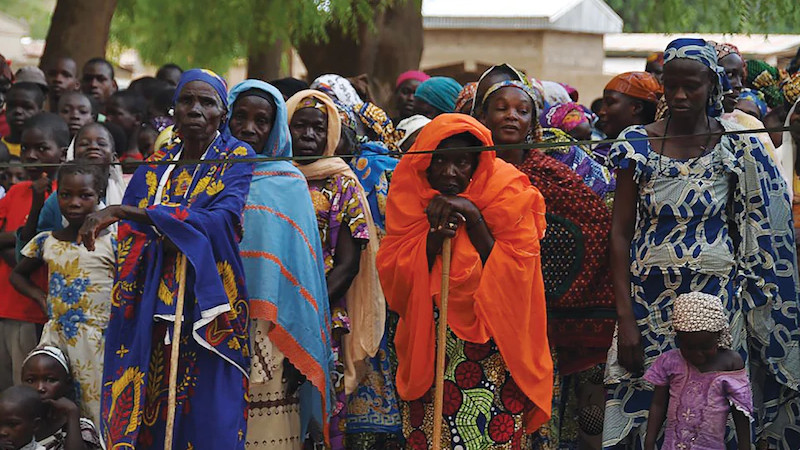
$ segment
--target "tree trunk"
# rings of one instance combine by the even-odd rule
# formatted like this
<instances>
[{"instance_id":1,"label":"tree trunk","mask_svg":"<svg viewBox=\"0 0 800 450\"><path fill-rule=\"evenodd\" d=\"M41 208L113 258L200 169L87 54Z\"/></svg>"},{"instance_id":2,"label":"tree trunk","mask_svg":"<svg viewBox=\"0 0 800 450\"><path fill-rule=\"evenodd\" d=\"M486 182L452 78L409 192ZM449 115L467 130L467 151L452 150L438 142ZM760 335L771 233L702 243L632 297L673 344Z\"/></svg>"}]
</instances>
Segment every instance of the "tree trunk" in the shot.
<instances>
[{"instance_id":1,"label":"tree trunk","mask_svg":"<svg viewBox=\"0 0 800 450\"><path fill-rule=\"evenodd\" d=\"M57 58L64 56L73 58L80 69L86 61L94 57L105 57L111 20L113 16L117 0L58 0L51 21L46 40L44 52L40 62L41 67L46 67L55 62Z\"/></svg>"},{"instance_id":2,"label":"tree trunk","mask_svg":"<svg viewBox=\"0 0 800 450\"><path fill-rule=\"evenodd\" d=\"M389 110L389 100L394 89L394 83L398 75L404 71L418 68L423 48L423 35L421 5L421 0L401 0L384 11L375 11L371 25L361 21L355 40L337 27L328 27L329 40L325 43L305 42L298 46L298 51L308 70L310 80L326 73L335 73L347 77L367 73L370 77L370 90L374 101Z\"/></svg>"},{"instance_id":3,"label":"tree trunk","mask_svg":"<svg viewBox=\"0 0 800 450\"><path fill-rule=\"evenodd\" d=\"M253 44L248 47L247 72L247 77L267 81L278 79L283 77L286 72L282 67L283 57L285 48L283 41L277 41L272 44L263 45Z\"/></svg>"}]
</instances>

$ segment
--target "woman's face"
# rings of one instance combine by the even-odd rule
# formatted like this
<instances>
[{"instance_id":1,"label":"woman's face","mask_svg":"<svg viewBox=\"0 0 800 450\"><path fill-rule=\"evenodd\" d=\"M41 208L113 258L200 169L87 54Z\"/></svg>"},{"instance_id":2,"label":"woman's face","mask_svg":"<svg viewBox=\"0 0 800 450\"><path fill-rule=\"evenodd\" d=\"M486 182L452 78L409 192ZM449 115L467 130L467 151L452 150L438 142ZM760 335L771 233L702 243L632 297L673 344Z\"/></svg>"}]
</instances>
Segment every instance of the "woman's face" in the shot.
<instances>
[{"instance_id":1,"label":"woman's face","mask_svg":"<svg viewBox=\"0 0 800 450\"><path fill-rule=\"evenodd\" d=\"M394 103L399 115L400 120L407 118L414 114L414 96L416 89L421 83L419 80L410 79L403 82L396 90L394 94Z\"/></svg>"},{"instance_id":2,"label":"woman's face","mask_svg":"<svg viewBox=\"0 0 800 450\"><path fill-rule=\"evenodd\" d=\"M292 147L294 156L322 156L326 148L328 136L327 134L328 120L327 115L320 110L315 108L303 108L295 112L291 119L289 128L292 138ZM314 160L299 160L299 164L309 164Z\"/></svg>"},{"instance_id":3,"label":"woman's face","mask_svg":"<svg viewBox=\"0 0 800 450\"><path fill-rule=\"evenodd\" d=\"M89 127L83 128L76 137L74 150L76 158L83 158L107 164L113 160L114 152L114 143L113 138L108 130L100 124L96 124Z\"/></svg>"},{"instance_id":4,"label":"woman's face","mask_svg":"<svg viewBox=\"0 0 800 450\"><path fill-rule=\"evenodd\" d=\"M276 113L275 109L266 99L255 96L247 96L236 101L233 108L230 124L230 128L233 136L249 144L255 152L260 153L265 146L274 124Z\"/></svg>"},{"instance_id":5,"label":"woman's face","mask_svg":"<svg viewBox=\"0 0 800 450\"><path fill-rule=\"evenodd\" d=\"M422 115L430 119L433 119L442 113L427 102L417 97L415 97L413 101L414 114L418 115Z\"/></svg>"},{"instance_id":6,"label":"woman's face","mask_svg":"<svg viewBox=\"0 0 800 450\"><path fill-rule=\"evenodd\" d=\"M610 138L616 138L626 127L636 124L640 124L639 114L641 113L642 107L641 103L631 97L616 91L605 89L601 108L598 114L600 120L603 124L603 132Z\"/></svg>"},{"instance_id":7,"label":"woman's face","mask_svg":"<svg viewBox=\"0 0 800 450\"><path fill-rule=\"evenodd\" d=\"M664 95L672 117L692 117L705 112L713 87L711 80L712 73L708 68L698 61L686 59L675 59L664 65L663 81L664 85Z\"/></svg>"},{"instance_id":8,"label":"woman's face","mask_svg":"<svg viewBox=\"0 0 800 450\"><path fill-rule=\"evenodd\" d=\"M52 357L47 355L41 354L30 358L24 365L22 369L22 383L37 390L42 399L49 399L54 400L66 396L69 391L70 380L67 372L61 364Z\"/></svg>"},{"instance_id":9,"label":"woman's face","mask_svg":"<svg viewBox=\"0 0 800 450\"><path fill-rule=\"evenodd\" d=\"M182 89L177 99L175 107L175 124L183 139L189 142L194 141L206 142L214 136L219 128L226 111L215 90L209 84L199 81L193 81L186 84Z\"/></svg>"},{"instance_id":10,"label":"woman's face","mask_svg":"<svg viewBox=\"0 0 800 450\"><path fill-rule=\"evenodd\" d=\"M738 54L733 53L726 56L719 61L720 65L724 68L727 77L731 85L732 92L726 93L723 102L725 112L732 112L736 106L738 98L743 86L743 80L745 76L744 69L744 63L742 59Z\"/></svg>"},{"instance_id":11,"label":"woman's face","mask_svg":"<svg viewBox=\"0 0 800 450\"><path fill-rule=\"evenodd\" d=\"M427 179L432 188L445 195L457 195L466 190L477 167L479 153L453 150L434 153L427 171ZM475 144L460 136L455 136L444 140L438 145L437 150L444 150L461 148L473 146Z\"/></svg>"},{"instance_id":12,"label":"woman's face","mask_svg":"<svg viewBox=\"0 0 800 450\"><path fill-rule=\"evenodd\" d=\"M499 145L517 144L525 142L526 138L532 127L535 109L532 99L523 91L515 87L504 87L491 94L487 101L481 119L484 125L491 130L494 142Z\"/></svg>"}]
</instances>

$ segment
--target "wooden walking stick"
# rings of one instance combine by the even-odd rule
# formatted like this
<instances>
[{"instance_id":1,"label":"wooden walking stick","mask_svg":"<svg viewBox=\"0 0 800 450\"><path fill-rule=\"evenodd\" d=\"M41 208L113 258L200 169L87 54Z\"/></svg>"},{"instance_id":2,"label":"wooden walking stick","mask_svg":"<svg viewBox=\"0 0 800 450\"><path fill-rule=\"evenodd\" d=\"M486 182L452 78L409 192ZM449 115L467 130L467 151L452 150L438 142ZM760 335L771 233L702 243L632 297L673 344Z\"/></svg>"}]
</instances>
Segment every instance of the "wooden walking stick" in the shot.
<instances>
[{"instance_id":1,"label":"wooden walking stick","mask_svg":"<svg viewBox=\"0 0 800 450\"><path fill-rule=\"evenodd\" d=\"M173 444L174 422L175 422L177 394L177 378L180 346L181 332L183 317L186 277L187 262L186 255L181 253L178 258L176 273L178 285L178 291L176 303L176 308L173 333L171 343L170 366L168 392L168 407L166 420L164 450L172 450Z\"/></svg>"},{"instance_id":2,"label":"wooden walking stick","mask_svg":"<svg viewBox=\"0 0 800 450\"><path fill-rule=\"evenodd\" d=\"M434 411L433 450L439 450L441 446L442 430L443 394L446 349L447 327L447 315L449 291L451 252L451 238L445 238L443 242L442 251L442 273L441 292L440 296L441 304L439 315L436 364Z\"/></svg>"}]
</instances>

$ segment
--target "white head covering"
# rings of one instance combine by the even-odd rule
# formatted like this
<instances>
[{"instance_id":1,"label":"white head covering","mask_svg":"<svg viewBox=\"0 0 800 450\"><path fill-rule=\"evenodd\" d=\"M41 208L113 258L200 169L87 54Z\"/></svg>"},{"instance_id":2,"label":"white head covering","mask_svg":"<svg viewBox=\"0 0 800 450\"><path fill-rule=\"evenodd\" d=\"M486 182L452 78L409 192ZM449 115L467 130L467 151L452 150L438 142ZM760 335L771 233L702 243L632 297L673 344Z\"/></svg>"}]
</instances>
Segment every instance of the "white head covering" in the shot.
<instances>
[{"instance_id":1,"label":"white head covering","mask_svg":"<svg viewBox=\"0 0 800 450\"><path fill-rule=\"evenodd\" d=\"M732 338L729 327L727 313L720 298L713 295L696 292L682 294L677 297L674 303L673 309L672 324L675 331L684 332L697 332L701 331L714 332L720 332L719 347L730 348L732 344Z\"/></svg>"},{"instance_id":2,"label":"white head covering","mask_svg":"<svg viewBox=\"0 0 800 450\"><path fill-rule=\"evenodd\" d=\"M573 102L567 90L562 86L556 82L543 80L541 83L544 89L545 101L551 106L557 104L563 104Z\"/></svg>"},{"instance_id":3,"label":"white head covering","mask_svg":"<svg viewBox=\"0 0 800 450\"><path fill-rule=\"evenodd\" d=\"M399 148L407 139L411 135L431 122L432 120L422 115L413 115L399 122L397 126L397 130L403 132L403 137L396 143Z\"/></svg>"},{"instance_id":4,"label":"white head covering","mask_svg":"<svg viewBox=\"0 0 800 450\"><path fill-rule=\"evenodd\" d=\"M70 375L71 371L68 359L61 349L57 347L53 346L44 346L37 348L30 352L23 362L23 366L32 358L39 355L45 355L49 356L53 358L64 368L68 375Z\"/></svg>"},{"instance_id":5,"label":"white head covering","mask_svg":"<svg viewBox=\"0 0 800 450\"><path fill-rule=\"evenodd\" d=\"M794 171L796 158L797 148L798 143L794 142L790 132L788 130L783 132L783 138L782 145L776 151L780 164L779 168L782 176L785 180L787 184L790 200L793 198ZM788 128L793 113L800 106L800 99L798 99L789 111L784 125Z\"/></svg>"}]
</instances>

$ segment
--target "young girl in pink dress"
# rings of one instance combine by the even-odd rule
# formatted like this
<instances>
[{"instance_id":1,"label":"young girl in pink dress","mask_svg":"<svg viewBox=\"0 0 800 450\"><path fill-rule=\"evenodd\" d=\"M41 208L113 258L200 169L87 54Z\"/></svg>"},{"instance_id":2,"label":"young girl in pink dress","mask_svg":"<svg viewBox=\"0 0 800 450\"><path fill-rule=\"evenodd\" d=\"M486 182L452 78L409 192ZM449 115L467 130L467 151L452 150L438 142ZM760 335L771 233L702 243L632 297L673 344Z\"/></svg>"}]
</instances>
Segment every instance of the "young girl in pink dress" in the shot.
<instances>
[{"instance_id":1,"label":"young girl in pink dress","mask_svg":"<svg viewBox=\"0 0 800 450\"><path fill-rule=\"evenodd\" d=\"M650 409L644 450L654 450L659 432L666 416L667 421L662 450L724 450L728 416L732 413L739 450L751 448L750 424L753 410L750 384L742 356L730 349L731 339L727 316L721 300L715 296L696 292L681 295L675 300L672 321L678 348L661 354L645 374L644 379L655 386L654 397Z\"/></svg>"}]
</instances>

